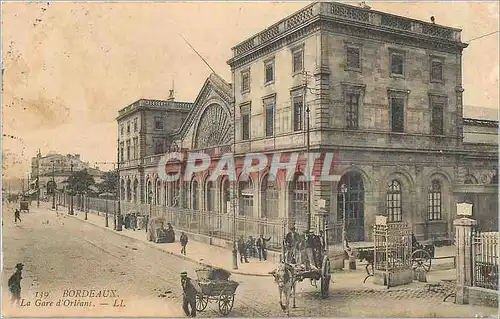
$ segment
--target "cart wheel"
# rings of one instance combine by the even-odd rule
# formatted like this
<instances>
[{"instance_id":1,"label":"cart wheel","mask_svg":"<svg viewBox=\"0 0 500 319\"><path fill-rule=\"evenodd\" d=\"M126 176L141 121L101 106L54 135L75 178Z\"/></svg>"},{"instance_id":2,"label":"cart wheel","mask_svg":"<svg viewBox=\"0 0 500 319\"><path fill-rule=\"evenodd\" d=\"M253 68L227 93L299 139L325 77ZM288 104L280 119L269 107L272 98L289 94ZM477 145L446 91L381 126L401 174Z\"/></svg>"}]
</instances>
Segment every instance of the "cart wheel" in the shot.
<instances>
[{"instance_id":1,"label":"cart wheel","mask_svg":"<svg viewBox=\"0 0 500 319\"><path fill-rule=\"evenodd\" d=\"M221 295L219 298L219 304L218 302L219 307L219 311L221 315L226 316L229 314L233 307L234 303L234 295Z\"/></svg>"},{"instance_id":2,"label":"cart wheel","mask_svg":"<svg viewBox=\"0 0 500 319\"><path fill-rule=\"evenodd\" d=\"M429 272L431 267L431 257L429 253L425 250L421 249L417 249L419 250L414 251L411 256L412 264L412 268L415 269L422 269L426 272Z\"/></svg>"},{"instance_id":3,"label":"cart wheel","mask_svg":"<svg viewBox=\"0 0 500 319\"><path fill-rule=\"evenodd\" d=\"M331 279L330 266L330 262L328 256L324 256L322 265L321 274L321 296L324 298L328 297L329 293L329 284Z\"/></svg>"},{"instance_id":4,"label":"cart wheel","mask_svg":"<svg viewBox=\"0 0 500 319\"><path fill-rule=\"evenodd\" d=\"M208 296L200 295L196 295L196 310L200 312L205 310L208 304Z\"/></svg>"}]
</instances>

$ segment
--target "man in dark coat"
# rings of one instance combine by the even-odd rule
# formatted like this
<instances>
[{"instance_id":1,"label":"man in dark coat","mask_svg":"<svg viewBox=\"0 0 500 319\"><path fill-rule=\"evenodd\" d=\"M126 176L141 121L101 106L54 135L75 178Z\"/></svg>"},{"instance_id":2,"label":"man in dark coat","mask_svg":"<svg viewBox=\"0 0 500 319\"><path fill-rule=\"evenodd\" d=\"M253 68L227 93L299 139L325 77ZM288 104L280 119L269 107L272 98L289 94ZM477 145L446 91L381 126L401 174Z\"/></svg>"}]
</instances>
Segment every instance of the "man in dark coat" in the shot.
<instances>
[{"instance_id":1,"label":"man in dark coat","mask_svg":"<svg viewBox=\"0 0 500 319\"><path fill-rule=\"evenodd\" d=\"M15 212L15 222L16 224L18 219L20 223L21 221L20 217L20 213L19 209L16 209Z\"/></svg>"},{"instance_id":2,"label":"man in dark coat","mask_svg":"<svg viewBox=\"0 0 500 319\"><path fill-rule=\"evenodd\" d=\"M181 232L180 240L181 248L181 254L186 255L186 246L188 242L188 238L186 234L183 232Z\"/></svg>"},{"instance_id":3,"label":"man in dark coat","mask_svg":"<svg viewBox=\"0 0 500 319\"><path fill-rule=\"evenodd\" d=\"M191 279L187 276L187 272L181 272L181 286L183 290L183 309L187 317L196 317L196 298L197 292L193 284Z\"/></svg>"},{"instance_id":4,"label":"man in dark coat","mask_svg":"<svg viewBox=\"0 0 500 319\"><path fill-rule=\"evenodd\" d=\"M240 238L238 241L238 250L240 254L240 263L244 263L243 262L244 259L245 263L249 263L247 255L247 249L245 241L242 235Z\"/></svg>"},{"instance_id":5,"label":"man in dark coat","mask_svg":"<svg viewBox=\"0 0 500 319\"><path fill-rule=\"evenodd\" d=\"M287 262L290 263L295 263L297 262L298 252L297 246L298 246L300 240L299 235L296 231L296 229L294 226L290 227L290 232L287 233L285 239L285 245L287 249Z\"/></svg>"},{"instance_id":6,"label":"man in dark coat","mask_svg":"<svg viewBox=\"0 0 500 319\"><path fill-rule=\"evenodd\" d=\"M265 262L267 259L267 253L266 244L269 240L270 242L271 237L267 238L267 239L263 237L263 234L261 234L256 243L257 248L259 257L259 260L262 260L262 258Z\"/></svg>"},{"instance_id":7,"label":"man in dark coat","mask_svg":"<svg viewBox=\"0 0 500 319\"><path fill-rule=\"evenodd\" d=\"M11 291L12 297L11 302L14 303L19 303L21 299L21 283L23 266L25 266L21 263L16 264L16 272L9 278L8 282L8 286L10 293Z\"/></svg>"}]
</instances>

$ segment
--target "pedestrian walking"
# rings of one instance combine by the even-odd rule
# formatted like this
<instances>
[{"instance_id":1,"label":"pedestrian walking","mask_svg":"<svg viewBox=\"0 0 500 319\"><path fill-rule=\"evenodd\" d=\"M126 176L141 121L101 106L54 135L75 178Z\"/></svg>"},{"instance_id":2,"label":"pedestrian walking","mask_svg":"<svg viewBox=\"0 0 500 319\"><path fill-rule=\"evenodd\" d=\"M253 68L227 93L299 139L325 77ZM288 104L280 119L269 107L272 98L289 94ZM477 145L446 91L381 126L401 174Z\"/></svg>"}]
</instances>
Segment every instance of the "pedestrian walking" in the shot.
<instances>
[{"instance_id":1,"label":"pedestrian walking","mask_svg":"<svg viewBox=\"0 0 500 319\"><path fill-rule=\"evenodd\" d=\"M20 302L21 298L21 283L23 266L25 266L21 263L16 264L16 272L9 278L8 283L8 288L12 295L12 299L11 300L12 304L16 303L17 304Z\"/></svg>"},{"instance_id":2,"label":"pedestrian walking","mask_svg":"<svg viewBox=\"0 0 500 319\"><path fill-rule=\"evenodd\" d=\"M20 223L21 221L20 217L20 213L19 209L16 209L15 212L15 222L16 224L18 219Z\"/></svg>"},{"instance_id":3,"label":"pedestrian walking","mask_svg":"<svg viewBox=\"0 0 500 319\"><path fill-rule=\"evenodd\" d=\"M187 317L196 317L196 298L197 292L193 284L191 279L187 276L187 272L181 272L181 286L183 290L183 309Z\"/></svg>"},{"instance_id":4,"label":"pedestrian walking","mask_svg":"<svg viewBox=\"0 0 500 319\"><path fill-rule=\"evenodd\" d=\"M263 234L261 234L256 243L257 249L258 251L259 261L263 260L266 261L267 259L267 242L270 241L271 237L267 238L267 239L263 237Z\"/></svg>"},{"instance_id":5,"label":"pedestrian walking","mask_svg":"<svg viewBox=\"0 0 500 319\"><path fill-rule=\"evenodd\" d=\"M183 232L181 232L180 240L181 248L181 254L186 255L186 247L188 242L188 238L186 234Z\"/></svg>"},{"instance_id":6,"label":"pedestrian walking","mask_svg":"<svg viewBox=\"0 0 500 319\"><path fill-rule=\"evenodd\" d=\"M245 263L249 263L247 255L247 249L245 241L242 235L240 238L238 241L238 248L240 255L240 263L244 263L243 262L244 259Z\"/></svg>"}]
</instances>

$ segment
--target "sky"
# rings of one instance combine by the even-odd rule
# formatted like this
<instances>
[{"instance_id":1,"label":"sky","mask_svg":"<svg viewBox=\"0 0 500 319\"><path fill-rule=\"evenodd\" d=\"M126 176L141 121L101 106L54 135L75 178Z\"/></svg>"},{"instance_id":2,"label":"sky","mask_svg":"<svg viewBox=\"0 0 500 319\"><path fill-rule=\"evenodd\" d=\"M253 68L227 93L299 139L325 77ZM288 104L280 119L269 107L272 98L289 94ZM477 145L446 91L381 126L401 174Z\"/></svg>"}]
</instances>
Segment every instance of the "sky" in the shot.
<instances>
[{"instance_id":1,"label":"sky","mask_svg":"<svg viewBox=\"0 0 500 319\"><path fill-rule=\"evenodd\" d=\"M93 166L94 162L113 161L116 156L116 118L118 110L141 98L166 99L174 81L176 100L193 102L211 71L184 41L179 34L186 38L221 76L230 82L230 69L226 62L231 56L231 47L308 4L307 2L206 2L121 3L71 2L2 2L2 56L4 72L2 102L2 132L16 138L2 138L4 177L26 176L31 158L40 149L43 155L52 151L64 154L78 153ZM436 23L462 29L462 40L466 41L499 30L498 2L367 2L373 9L427 21L434 15ZM463 56L464 94L464 105L476 107L465 112L470 116L476 114L477 107L490 108L494 114L498 108L499 41L498 34L472 41Z\"/></svg>"}]
</instances>

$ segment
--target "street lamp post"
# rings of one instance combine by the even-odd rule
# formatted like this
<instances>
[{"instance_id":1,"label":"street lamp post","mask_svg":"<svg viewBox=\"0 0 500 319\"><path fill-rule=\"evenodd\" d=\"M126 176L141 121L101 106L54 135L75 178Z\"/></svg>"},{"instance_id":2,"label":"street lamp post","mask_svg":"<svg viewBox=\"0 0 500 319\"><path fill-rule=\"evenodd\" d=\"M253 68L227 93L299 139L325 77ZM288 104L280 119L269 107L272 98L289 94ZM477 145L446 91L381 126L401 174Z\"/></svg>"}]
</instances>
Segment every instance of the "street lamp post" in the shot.
<instances>
[{"instance_id":1,"label":"street lamp post","mask_svg":"<svg viewBox=\"0 0 500 319\"><path fill-rule=\"evenodd\" d=\"M52 161L52 190L53 196L52 205L52 209L56 209L55 204L55 171L55 163L56 162Z\"/></svg>"},{"instance_id":2,"label":"street lamp post","mask_svg":"<svg viewBox=\"0 0 500 319\"><path fill-rule=\"evenodd\" d=\"M73 191L71 183L69 188L70 194L70 199L69 197L70 202L69 204L70 210L69 214L72 215L74 215L73 197ZM70 169L71 175L70 175L72 178L73 174L73 164L71 161L70 165Z\"/></svg>"},{"instance_id":3,"label":"street lamp post","mask_svg":"<svg viewBox=\"0 0 500 319\"><path fill-rule=\"evenodd\" d=\"M120 204L121 196L120 191L121 186L120 175L120 142L118 138L117 143L117 171L118 175L117 192L117 204L118 206L116 220L116 225L115 230L118 231L122 231L121 214L121 202Z\"/></svg>"},{"instance_id":4,"label":"street lamp post","mask_svg":"<svg viewBox=\"0 0 500 319\"><path fill-rule=\"evenodd\" d=\"M308 158L310 151L310 109L307 103L306 106L306 155ZM312 188L311 190L312 183L313 182L309 181L307 195L308 193L307 202L307 232L309 232L311 228L311 194Z\"/></svg>"},{"instance_id":5,"label":"street lamp post","mask_svg":"<svg viewBox=\"0 0 500 319\"><path fill-rule=\"evenodd\" d=\"M105 227L109 227L108 218L108 200L109 199L105 198Z\"/></svg>"},{"instance_id":6,"label":"street lamp post","mask_svg":"<svg viewBox=\"0 0 500 319\"><path fill-rule=\"evenodd\" d=\"M40 171L39 173L40 167L40 157L41 159L40 153L40 149L37 155L37 177L36 181L37 195L37 208L41 207L40 206L40 189L39 185Z\"/></svg>"},{"instance_id":7,"label":"street lamp post","mask_svg":"<svg viewBox=\"0 0 500 319\"><path fill-rule=\"evenodd\" d=\"M85 218L83 219L88 220L88 202L87 204L88 198L88 192L85 192L84 195L84 203L87 205L84 205L85 217Z\"/></svg>"},{"instance_id":8,"label":"street lamp post","mask_svg":"<svg viewBox=\"0 0 500 319\"><path fill-rule=\"evenodd\" d=\"M236 198L236 186L237 186L236 182L233 182L233 193L231 197L231 203L233 214L233 248L232 252L233 262L233 269L236 270L238 269L237 247L236 230L236 204L235 206Z\"/></svg>"},{"instance_id":9,"label":"street lamp post","mask_svg":"<svg viewBox=\"0 0 500 319\"><path fill-rule=\"evenodd\" d=\"M343 213L342 222L342 246L345 251L346 245L346 200L347 186L344 184L342 184L341 187L342 199L343 203L342 204L343 210L342 215Z\"/></svg>"}]
</instances>

